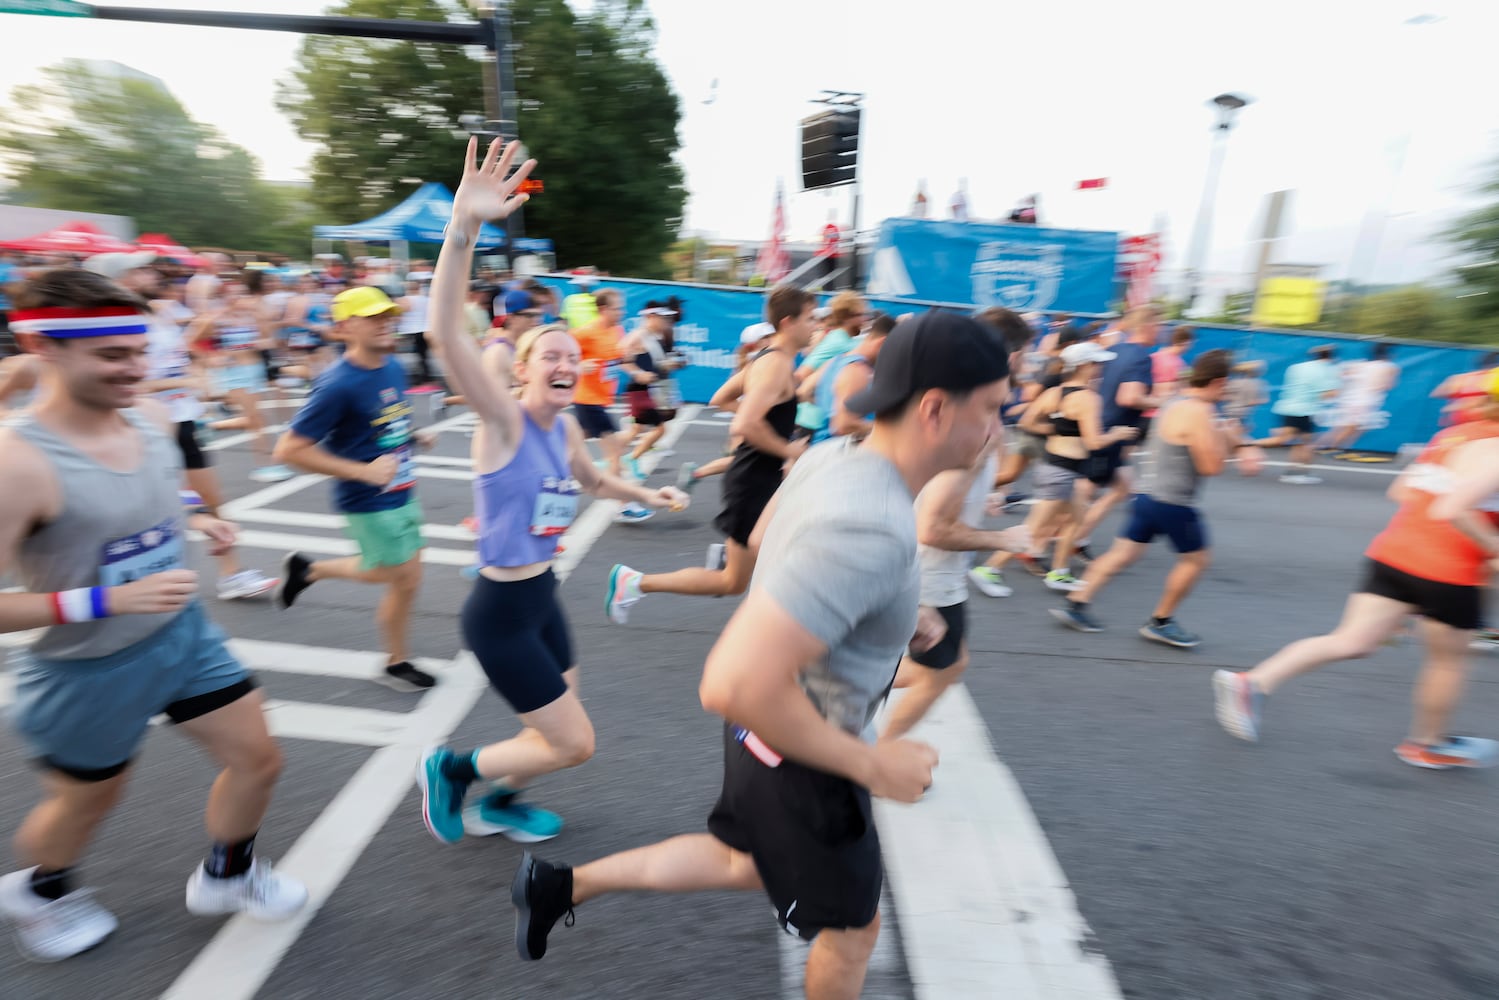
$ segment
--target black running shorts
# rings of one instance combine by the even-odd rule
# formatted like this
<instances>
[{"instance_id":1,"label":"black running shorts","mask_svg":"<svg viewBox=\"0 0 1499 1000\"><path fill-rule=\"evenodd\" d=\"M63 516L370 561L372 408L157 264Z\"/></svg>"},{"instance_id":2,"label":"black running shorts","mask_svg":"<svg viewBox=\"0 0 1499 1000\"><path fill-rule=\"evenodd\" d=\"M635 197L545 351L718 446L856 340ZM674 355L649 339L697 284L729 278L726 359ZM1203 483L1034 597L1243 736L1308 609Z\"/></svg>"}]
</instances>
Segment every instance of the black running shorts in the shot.
<instances>
[{"instance_id":1,"label":"black running shorts","mask_svg":"<svg viewBox=\"0 0 1499 1000\"><path fill-rule=\"evenodd\" d=\"M188 470L195 470L207 468L209 464L206 456L196 438L196 422L189 420L176 422L176 439L184 461L184 468Z\"/></svg>"},{"instance_id":2,"label":"black running shorts","mask_svg":"<svg viewBox=\"0 0 1499 1000\"><path fill-rule=\"evenodd\" d=\"M604 405L573 403L573 413L587 440L598 439L618 432L619 428L613 417Z\"/></svg>"},{"instance_id":3,"label":"black running shorts","mask_svg":"<svg viewBox=\"0 0 1499 1000\"><path fill-rule=\"evenodd\" d=\"M1478 629L1482 623L1483 588L1435 581L1410 574L1371 558L1368 562L1368 573L1359 591L1407 604L1416 609L1422 616L1460 630Z\"/></svg>"},{"instance_id":4,"label":"black running shorts","mask_svg":"<svg viewBox=\"0 0 1499 1000\"><path fill-rule=\"evenodd\" d=\"M920 654L911 654L911 660L923 666L934 669L946 669L958 661L966 631L966 601L957 604L936 609L947 624L947 631L943 638L932 648Z\"/></svg>"},{"instance_id":5,"label":"black running shorts","mask_svg":"<svg viewBox=\"0 0 1499 1000\"><path fill-rule=\"evenodd\" d=\"M499 582L480 575L460 613L461 631L468 648L472 650L493 688L519 715L535 711L561 698L568 690L563 674L575 664L570 629L556 591L558 581L551 570L521 581Z\"/></svg>"},{"instance_id":6,"label":"black running shorts","mask_svg":"<svg viewBox=\"0 0 1499 1000\"><path fill-rule=\"evenodd\" d=\"M845 779L784 760L774 768L760 761L736 739L734 726L725 726L723 789L708 822L710 834L731 848L751 855L784 930L811 941L822 929L861 929L876 920L883 878L879 843L867 790Z\"/></svg>"}]
</instances>

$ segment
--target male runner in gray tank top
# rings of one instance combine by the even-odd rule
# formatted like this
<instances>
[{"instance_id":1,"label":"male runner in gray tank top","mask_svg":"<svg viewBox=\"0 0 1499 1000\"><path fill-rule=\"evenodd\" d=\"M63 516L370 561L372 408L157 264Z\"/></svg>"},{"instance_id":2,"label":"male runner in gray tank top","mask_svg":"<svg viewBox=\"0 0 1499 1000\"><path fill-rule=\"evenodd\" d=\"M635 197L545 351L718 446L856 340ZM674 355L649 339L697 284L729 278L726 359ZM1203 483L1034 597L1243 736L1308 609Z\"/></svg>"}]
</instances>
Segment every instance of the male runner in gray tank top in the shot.
<instances>
[{"instance_id":1,"label":"male runner in gray tank top","mask_svg":"<svg viewBox=\"0 0 1499 1000\"><path fill-rule=\"evenodd\" d=\"M1112 577L1138 560L1156 537L1165 533L1179 554L1150 620L1138 630L1145 639L1180 648L1194 648L1201 640L1175 622L1173 615L1210 563L1209 535L1195 505L1201 479L1221 474L1230 453L1239 448L1241 469L1247 476L1259 472L1261 454L1246 441L1241 425L1219 418L1217 408L1226 391L1233 357L1225 350L1209 350L1193 361L1184 394L1161 410L1155 421L1157 433L1132 506L1129 522L1108 552L1089 566L1082 577L1083 589L1069 595L1063 606L1050 611L1065 626L1087 633L1103 630L1089 610L1092 601Z\"/></svg>"},{"instance_id":2,"label":"male runner in gray tank top","mask_svg":"<svg viewBox=\"0 0 1499 1000\"><path fill-rule=\"evenodd\" d=\"M235 527L202 512L185 517L179 492L183 465L167 410L136 392L147 372L147 305L134 294L91 272L56 268L28 281L11 318L23 347L42 361L52 389L0 433L0 574L16 572L26 592L0 594L0 632L42 630L40 637L10 665L16 678L15 723L42 769L44 799L23 822L14 840L23 869L0 878L0 915L13 924L22 952L36 961L58 961L97 945L118 926L115 917L75 886L75 868L99 824L119 802L131 763L153 717L163 713L222 764L204 818L213 849L187 882L187 907L199 916L242 912L259 919L290 918L308 899L304 886L253 857L254 841L281 767L281 755L266 726L261 695L197 600L197 574L184 566L184 533L189 527L207 534L217 549L233 544Z\"/></svg>"}]
</instances>

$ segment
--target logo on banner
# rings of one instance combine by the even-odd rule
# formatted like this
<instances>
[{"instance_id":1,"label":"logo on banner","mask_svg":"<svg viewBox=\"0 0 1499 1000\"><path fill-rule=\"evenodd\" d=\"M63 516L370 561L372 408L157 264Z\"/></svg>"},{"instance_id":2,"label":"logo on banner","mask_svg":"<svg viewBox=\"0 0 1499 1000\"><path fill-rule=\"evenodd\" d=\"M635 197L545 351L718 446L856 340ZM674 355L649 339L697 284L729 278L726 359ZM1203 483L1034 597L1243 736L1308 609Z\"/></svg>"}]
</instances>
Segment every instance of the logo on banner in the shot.
<instances>
[{"instance_id":1,"label":"logo on banner","mask_svg":"<svg viewBox=\"0 0 1499 1000\"><path fill-rule=\"evenodd\" d=\"M983 243L978 249L970 272L974 303L986 306L998 306L1017 311L1046 309L1056 301L1063 272L1063 246L1055 244L1032 244L997 241Z\"/></svg>"}]
</instances>

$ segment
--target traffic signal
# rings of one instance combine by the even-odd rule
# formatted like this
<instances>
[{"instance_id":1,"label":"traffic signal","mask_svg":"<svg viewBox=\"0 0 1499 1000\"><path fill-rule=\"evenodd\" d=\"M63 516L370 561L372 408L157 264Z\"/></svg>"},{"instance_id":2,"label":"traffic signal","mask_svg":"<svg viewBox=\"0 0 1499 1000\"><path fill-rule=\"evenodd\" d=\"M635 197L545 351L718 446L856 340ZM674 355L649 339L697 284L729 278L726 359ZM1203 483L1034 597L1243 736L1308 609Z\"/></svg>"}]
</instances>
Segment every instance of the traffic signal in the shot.
<instances>
[{"instance_id":1,"label":"traffic signal","mask_svg":"<svg viewBox=\"0 0 1499 1000\"><path fill-rule=\"evenodd\" d=\"M803 190L811 190L830 187L854 182L857 168L861 111L857 109L823 111L806 118L801 121Z\"/></svg>"}]
</instances>

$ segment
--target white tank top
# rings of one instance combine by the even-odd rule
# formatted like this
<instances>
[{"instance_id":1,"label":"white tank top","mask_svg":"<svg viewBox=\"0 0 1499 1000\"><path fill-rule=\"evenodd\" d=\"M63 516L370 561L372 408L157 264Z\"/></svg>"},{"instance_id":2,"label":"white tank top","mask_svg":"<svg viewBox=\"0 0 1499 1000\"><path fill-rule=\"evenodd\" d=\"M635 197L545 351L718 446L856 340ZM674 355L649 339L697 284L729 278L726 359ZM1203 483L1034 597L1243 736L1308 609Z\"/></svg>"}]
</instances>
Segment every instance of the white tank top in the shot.
<instances>
[{"instance_id":1,"label":"white tank top","mask_svg":"<svg viewBox=\"0 0 1499 1000\"><path fill-rule=\"evenodd\" d=\"M402 334L426 333L427 328L428 296L419 294L407 296L402 300L405 310L400 316L398 332Z\"/></svg>"},{"instance_id":2,"label":"white tank top","mask_svg":"<svg viewBox=\"0 0 1499 1000\"><path fill-rule=\"evenodd\" d=\"M968 594L966 574L972 563L974 553L965 551L957 552L922 545L917 548L921 577L920 605L928 607L948 607L967 601ZM999 457L997 453L990 455L964 500L960 518L967 525L978 528L982 523L984 506L997 472ZM922 497L917 496L918 511Z\"/></svg>"}]
</instances>

